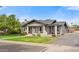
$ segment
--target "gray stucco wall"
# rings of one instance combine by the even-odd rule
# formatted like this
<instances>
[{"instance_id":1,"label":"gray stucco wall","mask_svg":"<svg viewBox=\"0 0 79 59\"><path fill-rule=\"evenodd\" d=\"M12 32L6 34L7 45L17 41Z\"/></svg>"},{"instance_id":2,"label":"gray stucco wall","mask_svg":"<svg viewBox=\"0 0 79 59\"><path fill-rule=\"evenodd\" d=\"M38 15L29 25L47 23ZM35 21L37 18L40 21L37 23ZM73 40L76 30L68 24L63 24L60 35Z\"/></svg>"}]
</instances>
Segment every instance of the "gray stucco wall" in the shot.
<instances>
[{"instance_id":1,"label":"gray stucco wall","mask_svg":"<svg viewBox=\"0 0 79 59\"><path fill-rule=\"evenodd\" d=\"M67 26L66 28L63 24L62 26L63 30L63 34L67 33Z\"/></svg>"},{"instance_id":2,"label":"gray stucco wall","mask_svg":"<svg viewBox=\"0 0 79 59\"><path fill-rule=\"evenodd\" d=\"M27 25L28 26L43 26L43 24L35 22L33 22Z\"/></svg>"},{"instance_id":3,"label":"gray stucco wall","mask_svg":"<svg viewBox=\"0 0 79 59\"><path fill-rule=\"evenodd\" d=\"M27 26L42 26L44 28L43 26L45 26L46 33L44 30L43 30L45 34L47 33L48 34L50 30L49 27L44 25L44 24L36 22L32 22L26 25L26 26L21 28L22 33L23 32L27 31ZM58 29L57 33L60 34L61 26L62 28L62 34L67 33L67 27L66 29L65 25L60 25L62 26L57 25L57 29ZM55 27L53 25L51 33L55 34ZM59 27L58 28L58 26L59 26Z\"/></svg>"}]
</instances>

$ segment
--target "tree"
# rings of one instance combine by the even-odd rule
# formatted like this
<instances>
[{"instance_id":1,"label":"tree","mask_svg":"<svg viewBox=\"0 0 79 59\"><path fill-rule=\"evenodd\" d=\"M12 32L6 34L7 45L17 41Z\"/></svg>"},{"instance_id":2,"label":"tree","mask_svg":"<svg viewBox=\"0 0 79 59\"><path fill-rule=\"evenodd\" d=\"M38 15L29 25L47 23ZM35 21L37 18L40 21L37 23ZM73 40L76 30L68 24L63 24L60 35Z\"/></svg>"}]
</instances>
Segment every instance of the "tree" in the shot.
<instances>
[{"instance_id":1,"label":"tree","mask_svg":"<svg viewBox=\"0 0 79 59\"><path fill-rule=\"evenodd\" d=\"M10 33L16 33L20 32L20 23L18 19L17 20L15 15L9 15L7 19L7 21L8 29Z\"/></svg>"},{"instance_id":2,"label":"tree","mask_svg":"<svg viewBox=\"0 0 79 59\"><path fill-rule=\"evenodd\" d=\"M4 13L3 15L0 15L0 30L2 30L6 28L7 27L6 23L7 17Z\"/></svg>"},{"instance_id":3,"label":"tree","mask_svg":"<svg viewBox=\"0 0 79 59\"><path fill-rule=\"evenodd\" d=\"M79 28L79 25L73 25L74 28Z\"/></svg>"},{"instance_id":4,"label":"tree","mask_svg":"<svg viewBox=\"0 0 79 59\"><path fill-rule=\"evenodd\" d=\"M2 15L0 15L0 30L6 30L7 28L8 33L19 33L20 31L20 24L19 19L16 18L16 15L11 15L7 16L4 14Z\"/></svg>"}]
</instances>

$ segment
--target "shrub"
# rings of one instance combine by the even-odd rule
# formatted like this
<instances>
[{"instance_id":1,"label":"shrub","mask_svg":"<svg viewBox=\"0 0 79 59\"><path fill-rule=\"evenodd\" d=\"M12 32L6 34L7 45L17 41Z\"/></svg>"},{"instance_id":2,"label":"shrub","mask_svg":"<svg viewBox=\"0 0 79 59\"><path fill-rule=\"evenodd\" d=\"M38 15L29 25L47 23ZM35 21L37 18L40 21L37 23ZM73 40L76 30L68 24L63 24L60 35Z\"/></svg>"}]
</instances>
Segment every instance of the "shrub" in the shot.
<instances>
[{"instance_id":1,"label":"shrub","mask_svg":"<svg viewBox=\"0 0 79 59\"><path fill-rule=\"evenodd\" d=\"M27 35L27 32L22 32L21 35Z\"/></svg>"},{"instance_id":2,"label":"shrub","mask_svg":"<svg viewBox=\"0 0 79 59\"><path fill-rule=\"evenodd\" d=\"M33 34L31 35L35 36L37 35Z\"/></svg>"},{"instance_id":3,"label":"shrub","mask_svg":"<svg viewBox=\"0 0 79 59\"><path fill-rule=\"evenodd\" d=\"M37 36L40 37L41 36L38 32Z\"/></svg>"},{"instance_id":4,"label":"shrub","mask_svg":"<svg viewBox=\"0 0 79 59\"><path fill-rule=\"evenodd\" d=\"M56 37L55 34L52 34L52 37Z\"/></svg>"}]
</instances>

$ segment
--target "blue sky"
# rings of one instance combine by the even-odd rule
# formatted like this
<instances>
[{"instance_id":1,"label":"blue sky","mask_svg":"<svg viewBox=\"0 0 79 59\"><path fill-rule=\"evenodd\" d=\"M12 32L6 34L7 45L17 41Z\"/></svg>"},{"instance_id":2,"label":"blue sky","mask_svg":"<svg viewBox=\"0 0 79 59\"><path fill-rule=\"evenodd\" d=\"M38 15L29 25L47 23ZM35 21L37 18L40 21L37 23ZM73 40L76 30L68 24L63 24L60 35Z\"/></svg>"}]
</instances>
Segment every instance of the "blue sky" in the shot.
<instances>
[{"instance_id":1,"label":"blue sky","mask_svg":"<svg viewBox=\"0 0 79 59\"><path fill-rule=\"evenodd\" d=\"M24 19L29 19L27 20L35 19L39 19L37 20L41 19L45 20L46 19L50 19L48 18L53 19L55 19L59 21L65 21L69 23L69 25L72 21L74 24L78 24L79 22L79 7L77 6L7 6L0 8L0 14L7 14L8 15L13 14L17 15L15 16L21 20L19 21L24 21Z\"/></svg>"}]
</instances>

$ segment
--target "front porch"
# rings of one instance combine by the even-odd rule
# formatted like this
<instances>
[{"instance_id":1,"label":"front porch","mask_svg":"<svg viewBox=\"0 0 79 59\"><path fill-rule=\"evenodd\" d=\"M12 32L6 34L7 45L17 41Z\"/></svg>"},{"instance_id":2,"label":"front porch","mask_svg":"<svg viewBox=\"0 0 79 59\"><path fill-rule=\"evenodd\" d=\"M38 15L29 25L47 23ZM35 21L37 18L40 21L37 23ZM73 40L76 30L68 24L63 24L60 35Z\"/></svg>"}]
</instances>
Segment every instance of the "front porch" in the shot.
<instances>
[{"instance_id":1,"label":"front porch","mask_svg":"<svg viewBox=\"0 0 79 59\"><path fill-rule=\"evenodd\" d=\"M56 26L27 26L26 30L27 34L39 34L37 33L45 35L54 34L56 36L64 34L61 32L63 32L62 27L63 26L59 26L55 25Z\"/></svg>"},{"instance_id":2,"label":"front porch","mask_svg":"<svg viewBox=\"0 0 79 59\"><path fill-rule=\"evenodd\" d=\"M29 26L28 28L28 32L29 34L38 33L43 33L42 28L41 26Z\"/></svg>"}]
</instances>

